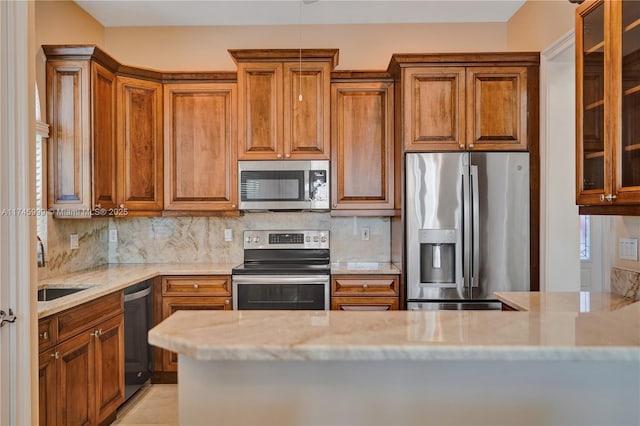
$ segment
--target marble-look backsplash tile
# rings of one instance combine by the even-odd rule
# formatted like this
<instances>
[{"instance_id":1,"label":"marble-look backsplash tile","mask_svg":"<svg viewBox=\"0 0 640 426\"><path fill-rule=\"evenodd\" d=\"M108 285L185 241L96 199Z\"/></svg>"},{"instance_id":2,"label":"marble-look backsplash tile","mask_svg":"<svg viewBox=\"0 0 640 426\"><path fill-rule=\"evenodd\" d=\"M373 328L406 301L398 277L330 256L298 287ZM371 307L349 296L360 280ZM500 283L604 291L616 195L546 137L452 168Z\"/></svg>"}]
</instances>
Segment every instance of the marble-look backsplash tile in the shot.
<instances>
[{"instance_id":1,"label":"marble-look backsplash tile","mask_svg":"<svg viewBox=\"0 0 640 426\"><path fill-rule=\"evenodd\" d=\"M264 213L249 213L237 218L206 217L172 218L136 218L110 219L109 228L118 230L118 243L109 243L109 263L237 263L241 263L243 257L242 236L243 230L274 229L329 229L331 241L331 260L335 262L340 261L367 261L388 262L390 258L390 224L388 219L379 217L365 217L361 218L347 217L333 218L327 213L306 213L268 212ZM361 241L359 228L367 226L370 231L370 241ZM233 242L224 242L224 232L225 228L232 229Z\"/></svg>"},{"instance_id":2,"label":"marble-look backsplash tile","mask_svg":"<svg viewBox=\"0 0 640 426\"><path fill-rule=\"evenodd\" d=\"M613 267L611 270L611 292L615 293L640 302L640 272L637 272Z\"/></svg>"},{"instance_id":3,"label":"marble-look backsplash tile","mask_svg":"<svg viewBox=\"0 0 640 426\"><path fill-rule=\"evenodd\" d=\"M45 267L38 268L38 278L42 279L98 266L108 263L108 230L109 220L105 218L87 219L55 219L47 217L47 235L45 239ZM70 250L70 234L78 234L79 243L78 249Z\"/></svg>"}]
</instances>

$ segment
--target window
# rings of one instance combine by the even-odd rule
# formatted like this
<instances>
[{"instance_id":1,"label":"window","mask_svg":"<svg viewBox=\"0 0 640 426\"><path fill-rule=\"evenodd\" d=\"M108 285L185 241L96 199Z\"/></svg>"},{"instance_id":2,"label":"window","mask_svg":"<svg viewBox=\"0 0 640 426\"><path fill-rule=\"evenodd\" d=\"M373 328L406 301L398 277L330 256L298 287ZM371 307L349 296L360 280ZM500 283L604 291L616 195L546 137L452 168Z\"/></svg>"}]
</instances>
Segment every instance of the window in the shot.
<instances>
[{"instance_id":1,"label":"window","mask_svg":"<svg viewBox=\"0 0 640 426\"><path fill-rule=\"evenodd\" d=\"M580 217L580 261L591 261L591 247L590 216L581 215Z\"/></svg>"}]
</instances>

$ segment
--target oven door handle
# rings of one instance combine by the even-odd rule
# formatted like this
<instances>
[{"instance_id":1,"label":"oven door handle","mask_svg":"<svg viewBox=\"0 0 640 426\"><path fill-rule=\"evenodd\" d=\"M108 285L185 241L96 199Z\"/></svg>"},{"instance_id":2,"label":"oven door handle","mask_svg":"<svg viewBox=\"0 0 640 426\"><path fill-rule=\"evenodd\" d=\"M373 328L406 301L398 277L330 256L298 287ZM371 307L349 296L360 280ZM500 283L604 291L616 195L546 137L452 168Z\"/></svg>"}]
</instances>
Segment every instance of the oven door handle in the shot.
<instances>
[{"instance_id":1,"label":"oven door handle","mask_svg":"<svg viewBox=\"0 0 640 426\"><path fill-rule=\"evenodd\" d=\"M289 275L285 276L279 275L262 275L260 276L233 276L233 283L236 284L323 284L327 284L329 281L329 275L317 275L293 276Z\"/></svg>"}]
</instances>

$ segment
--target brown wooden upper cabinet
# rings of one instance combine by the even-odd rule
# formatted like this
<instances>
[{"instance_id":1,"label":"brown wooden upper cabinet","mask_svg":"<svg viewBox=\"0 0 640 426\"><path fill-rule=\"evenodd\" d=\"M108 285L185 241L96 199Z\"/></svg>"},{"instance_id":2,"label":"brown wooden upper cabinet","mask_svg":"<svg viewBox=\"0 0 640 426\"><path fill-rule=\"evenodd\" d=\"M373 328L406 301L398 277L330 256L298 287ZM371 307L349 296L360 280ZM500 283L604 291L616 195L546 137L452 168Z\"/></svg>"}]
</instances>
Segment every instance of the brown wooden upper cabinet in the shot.
<instances>
[{"instance_id":1,"label":"brown wooden upper cabinet","mask_svg":"<svg viewBox=\"0 0 640 426\"><path fill-rule=\"evenodd\" d=\"M397 132L396 139L402 144L405 152L458 151L520 151L537 150L537 127L529 124L538 121L539 53L520 52L500 53L394 54L387 71L392 74L400 91L396 101L401 104L396 123L403 131Z\"/></svg>"},{"instance_id":2,"label":"brown wooden upper cabinet","mask_svg":"<svg viewBox=\"0 0 640 426\"><path fill-rule=\"evenodd\" d=\"M527 149L527 67L459 67L429 66L404 69L404 143L405 151L440 151L463 150L490 151L502 150L513 151Z\"/></svg>"},{"instance_id":3,"label":"brown wooden upper cabinet","mask_svg":"<svg viewBox=\"0 0 640 426\"><path fill-rule=\"evenodd\" d=\"M394 128L393 124L394 106L394 85L392 81L354 81L333 82L331 86L331 132L332 186L331 190L332 202L332 215L394 215Z\"/></svg>"},{"instance_id":4,"label":"brown wooden upper cabinet","mask_svg":"<svg viewBox=\"0 0 640 426\"><path fill-rule=\"evenodd\" d=\"M163 208L162 113L162 84L144 79L116 75L119 64L95 46L42 46L47 58L47 119L51 127L48 149L48 202L57 217L88 217L92 215L158 215Z\"/></svg>"},{"instance_id":5,"label":"brown wooden upper cabinet","mask_svg":"<svg viewBox=\"0 0 640 426\"><path fill-rule=\"evenodd\" d=\"M177 83L164 85L165 141L165 210L200 211L233 210L237 207L236 127L235 118L237 114L236 83Z\"/></svg>"},{"instance_id":6,"label":"brown wooden upper cabinet","mask_svg":"<svg viewBox=\"0 0 640 426\"><path fill-rule=\"evenodd\" d=\"M330 135L330 73L337 63L338 49L280 49L276 50L228 50L238 65L238 160L301 159L329 159Z\"/></svg>"},{"instance_id":7,"label":"brown wooden upper cabinet","mask_svg":"<svg viewBox=\"0 0 640 426\"><path fill-rule=\"evenodd\" d=\"M576 11L576 199L582 214L617 214L640 215L640 146L638 142L640 132L640 3L632 1L598 1L586 1Z\"/></svg>"}]
</instances>

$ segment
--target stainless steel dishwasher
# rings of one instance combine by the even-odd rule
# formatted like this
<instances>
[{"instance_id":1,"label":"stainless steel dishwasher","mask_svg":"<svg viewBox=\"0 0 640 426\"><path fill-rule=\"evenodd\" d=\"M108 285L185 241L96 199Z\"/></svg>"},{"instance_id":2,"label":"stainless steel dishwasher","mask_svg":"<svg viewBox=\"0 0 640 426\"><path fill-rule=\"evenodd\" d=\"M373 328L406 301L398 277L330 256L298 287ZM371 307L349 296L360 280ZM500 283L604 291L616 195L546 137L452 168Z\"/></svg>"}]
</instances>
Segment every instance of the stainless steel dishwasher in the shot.
<instances>
[{"instance_id":1,"label":"stainless steel dishwasher","mask_svg":"<svg viewBox=\"0 0 640 426\"><path fill-rule=\"evenodd\" d=\"M125 362L125 402L151 378L151 351L147 337L151 324L151 315L152 311L151 298L152 280L147 280L126 288L124 292Z\"/></svg>"}]
</instances>

